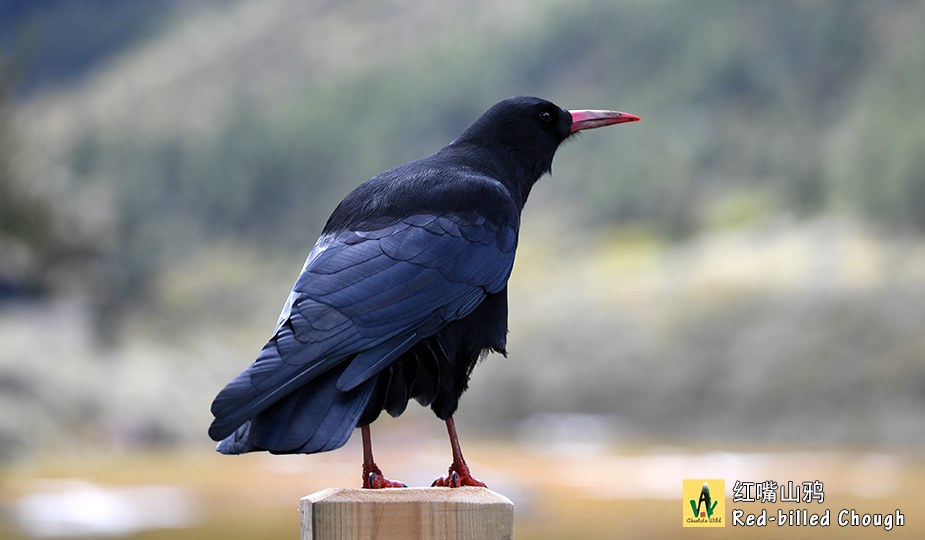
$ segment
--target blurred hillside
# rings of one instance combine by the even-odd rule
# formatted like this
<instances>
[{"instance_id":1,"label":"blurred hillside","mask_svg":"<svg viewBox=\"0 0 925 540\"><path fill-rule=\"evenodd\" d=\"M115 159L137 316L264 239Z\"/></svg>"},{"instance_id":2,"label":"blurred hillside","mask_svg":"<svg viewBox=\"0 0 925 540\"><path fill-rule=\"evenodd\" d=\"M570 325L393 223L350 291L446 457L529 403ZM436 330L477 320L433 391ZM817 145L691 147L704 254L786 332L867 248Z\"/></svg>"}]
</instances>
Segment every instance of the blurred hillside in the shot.
<instances>
[{"instance_id":1,"label":"blurred hillside","mask_svg":"<svg viewBox=\"0 0 925 540\"><path fill-rule=\"evenodd\" d=\"M70 437L70 444L148 444L203 439L210 399L260 349L302 260L332 208L355 185L386 168L429 154L451 140L492 103L513 94L539 95L567 108L612 108L640 115L642 123L590 134L559 150L552 177L541 180L525 212L523 242L512 280L511 358L490 358L478 370L461 412L482 428L507 429L534 412L597 413L613 420L613 432L636 437L789 440L826 443L923 445L925 402L925 242L925 109L925 5L913 0L747 3L728 0L447 2L345 0L334 3L280 1L98 2L12 2L3 6L3 52L3 104L0 119L0 401L24 414L0 420L0 458Z\"/></svg>"}]
</instances>

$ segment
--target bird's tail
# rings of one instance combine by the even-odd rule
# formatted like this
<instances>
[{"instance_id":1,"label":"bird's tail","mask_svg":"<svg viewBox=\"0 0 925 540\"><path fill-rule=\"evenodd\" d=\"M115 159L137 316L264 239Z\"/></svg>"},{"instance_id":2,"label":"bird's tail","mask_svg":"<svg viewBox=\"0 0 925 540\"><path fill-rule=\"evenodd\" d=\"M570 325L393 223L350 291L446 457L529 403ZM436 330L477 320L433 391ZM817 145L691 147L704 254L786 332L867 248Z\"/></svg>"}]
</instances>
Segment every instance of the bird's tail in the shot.
<instances>
[{"instance_id":1,"label":"bird's tail","mask_svg":"<svg viewBox=\"0 0 925 540\"><path fill-rule=\"evenodd\" d=\"M216 450L224 454L239 454L253 451L264 450L274 453L314 453L332 450L340 447L346 442L356 425L372 394L375 377L348 392L338 391L337 382L344 369L336 368L324 373L256 415L218 443Z\"/></svg>"},{"instance_id":2,"label":"bird's tail","mask_svg":"<svg viewBox=\"0 0 925 540\"><path fill-rule=\"evenodd\" d=\"M262 450L278 453L310 453L334 449L344 444L369 401L373 389L374 379L360 384L345 392L337 388L337 380L343 376L347 363L339 366L340 357L330 355L332 344L326 340L304 342L296 338L291 323L281 326L274 337L264 346L255 362L241 373L220 392L213 402L211 410L216 417L209 429L209 436L218 442L217 451L234 454Z\"/></svg>"}]
</instances>

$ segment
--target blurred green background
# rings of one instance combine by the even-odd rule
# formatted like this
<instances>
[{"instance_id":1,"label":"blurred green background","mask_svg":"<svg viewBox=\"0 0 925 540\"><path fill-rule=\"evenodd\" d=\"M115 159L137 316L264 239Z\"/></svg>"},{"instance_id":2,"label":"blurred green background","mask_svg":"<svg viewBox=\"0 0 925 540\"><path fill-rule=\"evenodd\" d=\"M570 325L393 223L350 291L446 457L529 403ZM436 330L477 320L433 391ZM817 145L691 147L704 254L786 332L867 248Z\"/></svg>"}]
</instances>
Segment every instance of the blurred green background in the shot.
<instances>
[{"instance_id":1,"label":"blurred green background","mask_svg":"<svg viewBox=\"0 0 925 540\"><path fill-rule=\"evenodd\" d=\"M567 108L609 108L639 114L644 122L589 133L559 149L551 177L542 178L527 205L517 263L511 281L509 358L490 357L477 368L457 420L475 473L517 503L518 538L601 538L675 535L682 478L822 480L862 512L906 512L905 535L916 526L914 488L925 476L925 101L925 3L913 0L744 2L728 0L421 1L93 0L0 1L0 537L79 534L86 536L292 538L298 534L297 497L328 487L358 484L358 447L311 457L218 457L206 435L211 398L260 351L298 270L332 208L353 187L382 170L430 154L454 138L489 106L510 95L538 95ZM442 426L426 410L374 425L393 477L428 484L449 462ZM41 496L63 509L67 492L89 501L83 488L109 501L156 500L185 509L169 519L109 532L73 524L57 531ZM625 482L636 497L596 488ZM164 492L131 491L158 484Z\"/></svg>"}]
</instances>

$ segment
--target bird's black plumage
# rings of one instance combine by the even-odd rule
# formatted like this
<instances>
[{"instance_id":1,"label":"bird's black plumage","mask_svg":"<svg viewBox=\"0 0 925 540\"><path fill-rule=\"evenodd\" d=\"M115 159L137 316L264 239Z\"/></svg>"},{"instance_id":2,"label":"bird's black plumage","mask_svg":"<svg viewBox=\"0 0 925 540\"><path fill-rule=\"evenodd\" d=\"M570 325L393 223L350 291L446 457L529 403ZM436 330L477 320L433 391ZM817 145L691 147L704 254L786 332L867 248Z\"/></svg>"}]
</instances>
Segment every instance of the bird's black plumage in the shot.
<instances>
[{"instance_id":1,"label":"bird's black plumage","mask_svg":"<svg viewBox=\"0 0 925 540\"><path fill-rule=\"evenodd\" d=\"M523 206L536 180L550 170L555 148L573 132L571 113L539 98L517 97L497 103L454 141L432 156L391 169L363 183L347 196L334 211L306 261L281 314L275 332L254 363L222 390L211 407L215 418L209 432L223 454L263 450L279 453L314 453L343 446L354 427L368 425L384 410L397 417L413 397L445 420L454 413L475 364L488 351L505 353L507 326L507 281L512 269Z\"/></svg>"}]
</instances>

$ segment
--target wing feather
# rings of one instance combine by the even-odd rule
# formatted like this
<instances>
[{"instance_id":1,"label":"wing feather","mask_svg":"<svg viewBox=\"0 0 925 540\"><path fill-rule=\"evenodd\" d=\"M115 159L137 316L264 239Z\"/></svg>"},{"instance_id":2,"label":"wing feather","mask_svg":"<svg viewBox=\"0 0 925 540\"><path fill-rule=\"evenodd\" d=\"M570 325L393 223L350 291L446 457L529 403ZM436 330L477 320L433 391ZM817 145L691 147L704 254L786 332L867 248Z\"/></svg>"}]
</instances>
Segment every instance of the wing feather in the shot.
<instances>
[{"instance_id":1,"label":"wing feather","mask_svg":"<svg viewBox=\"0 0 925 540\"><path fill-rule=\"evenodd\" d=\"M241 439L245 432L251 438L259 436L262 445L278 438L292 452L299 440L315 436L302 430L292 439L291 421L261 419L258 428L243 425L280 401L287 418L308 414L305 408L317 407L316 414L324 415L330 409L347 415L337 425L357 419L363 408L314 402L304 397L290 397L336 365L345 364L336 385L340 392L353 392L420 340L470 313L487 294L502 291L512 268L516 243L516 225L495 225L480 216L452 214L438 216L419 213L373 231L348 231L322 237L309 255L282 312L276 332L256 360L218 395L211 409L216 418L209 432L214 439L238 441L222 443L228 448L249 448ZM368 389L356 395L370 398ZM317 440L311 447L324 447Z\"/></svg>"}]
</instances>

